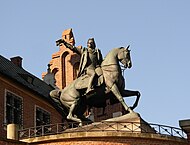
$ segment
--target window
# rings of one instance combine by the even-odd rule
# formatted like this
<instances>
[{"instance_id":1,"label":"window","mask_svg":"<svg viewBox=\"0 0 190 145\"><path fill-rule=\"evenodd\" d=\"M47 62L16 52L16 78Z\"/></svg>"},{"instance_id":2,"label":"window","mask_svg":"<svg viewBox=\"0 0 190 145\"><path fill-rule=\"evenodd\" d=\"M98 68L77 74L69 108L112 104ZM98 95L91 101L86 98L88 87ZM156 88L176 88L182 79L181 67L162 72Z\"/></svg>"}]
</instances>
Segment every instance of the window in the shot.
<instances>
[{"instance_id":1,"label":"window","mask_svg":"<svg viewBox=\"0 0 190 145\"><path fill-rule=\"evenodd\" d=\"M67 77L66 71L66 67L68 59L69 51L68 53L67 51L63 53L62 56L62 65L61 63L62 67L62 87L63 89L66 85L67 79L66 75Z\"/></svg>"},{"instance_id":2,"label":"window","mask_svg":"<svg viewBox=\"0 0 190 145\"><path fill-rule=\"evenodd\" d=\"M13 124L11 123L18 124L20 126L22 126L23 119L22 110L23 106L22 108L22 99L19 97L9 92L7 92L6 95L6 107L5 111L6 113L5 117L6 115L5 120L6 124Z\"/></svg>"},{"instance_id":3,"label":"window","mask_svg":"<svg viewBox=\"0 0 190 145\"><path fill-rule=\"evenodd\" d=\"M38 126L50 124L50 113L38 107L36 107L36 126Z\"/></svg>"},{"instance_id":4,"label":"window","mask_svg":"<svg viewBox=\"0 0 190 145\"><path fill-rule=\"evenodd\" d=\"M50 113L46 111L39 107L36 107L36 136L40 136L44 134L47 134L51 132L51 127L49 126L50 122Z\"/></svg>"},{"instance_id":5,"label":"window","mask_svg":"<svg viewBox=\"0 0 190 145\"><path fill-rule=\"evenodd\" d=\"M101 117L106 115L105 110L105 108L103 107L101 108L97 108L97 117Z\"/></svg>"}]
</instances>

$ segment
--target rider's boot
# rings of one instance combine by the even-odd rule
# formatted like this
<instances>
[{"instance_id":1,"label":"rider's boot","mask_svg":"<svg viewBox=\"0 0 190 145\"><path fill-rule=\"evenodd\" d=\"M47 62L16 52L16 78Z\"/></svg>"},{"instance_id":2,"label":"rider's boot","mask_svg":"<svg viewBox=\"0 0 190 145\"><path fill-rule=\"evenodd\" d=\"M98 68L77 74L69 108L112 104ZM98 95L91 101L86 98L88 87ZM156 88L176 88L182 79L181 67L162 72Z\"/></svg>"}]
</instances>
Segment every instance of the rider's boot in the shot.
<instances>
[{"instance_id":1,"label":"rider's boot","mask_svg":"<svg viewBox=\"0 0 190 145\"><path fill-rule=\"evenodd\" d=\"M88 95L93 94L94 90L92 83L94 78L94 76L92 75L89 80L89 84L85 94Z\"/></svg>"}]
</instances>

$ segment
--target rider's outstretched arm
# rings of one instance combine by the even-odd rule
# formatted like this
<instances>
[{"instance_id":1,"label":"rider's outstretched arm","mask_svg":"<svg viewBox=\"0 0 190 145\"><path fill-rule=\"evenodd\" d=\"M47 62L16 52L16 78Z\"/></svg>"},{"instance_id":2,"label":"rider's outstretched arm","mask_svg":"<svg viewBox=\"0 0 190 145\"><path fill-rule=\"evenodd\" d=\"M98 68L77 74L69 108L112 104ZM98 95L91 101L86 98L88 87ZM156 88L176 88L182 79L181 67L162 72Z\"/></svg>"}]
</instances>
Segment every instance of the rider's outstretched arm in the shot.
<instances>
[{"instance_id":1,"label":"rider's outstretched arm","mask_svg":"<svg viewBox=\"0 0 190 145\"><path fill-rule=\"evenodd\" d=\"M80 55L82 54L85 48L81 47L76 47L68 43L64 40L62 38L62 43L68 48L74 52Z\"/></svg>"}]
</instances>

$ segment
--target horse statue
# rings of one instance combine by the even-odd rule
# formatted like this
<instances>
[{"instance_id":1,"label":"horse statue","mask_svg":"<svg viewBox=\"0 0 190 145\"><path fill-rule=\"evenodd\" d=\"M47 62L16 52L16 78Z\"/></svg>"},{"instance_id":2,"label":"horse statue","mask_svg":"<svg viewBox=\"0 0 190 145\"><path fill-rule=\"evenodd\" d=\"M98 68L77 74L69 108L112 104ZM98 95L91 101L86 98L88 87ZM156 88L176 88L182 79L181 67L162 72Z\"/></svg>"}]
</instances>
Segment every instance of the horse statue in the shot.
<instances>
[{"instance_id":1,"label":"horse statue","mask_svg":"<svg viewBox=\"0 0 190 145\"><path fill-rule=\"evenodd\" d=\"M118 47L120 48L115 48L110 51L104 59L101 64L101 68L98 75L95 88L95 92L91 95L89 96L85 94L85 92L88 86L87 86L89 78L87 75L80 76L80 77L75 80L69 85L62 90L54 90L50 92L50 96L53 98L59 98L59 100L64 107L68 108L68 112L67 119L70 120L75 121L79 123L79 125L82 125L82 121L86 120L83 114L84 114L87 108L87 106L94 107L105 107L106 105L106 100L108 99L112 100L116 100L121 103L125 110L129 113L134 113L133 109L138 105L138 103L140 96L140 91L125 90L125 81L122 75L122 70L120 64L121 63L123 64L124 68L131 68L132 66L129 47L125 48L126 47ZM132 107L128 107L126 103L124 101L123 97L129 97L131 96L136 96L136 98L135 102Z\"/></svg>"}]
</instances>

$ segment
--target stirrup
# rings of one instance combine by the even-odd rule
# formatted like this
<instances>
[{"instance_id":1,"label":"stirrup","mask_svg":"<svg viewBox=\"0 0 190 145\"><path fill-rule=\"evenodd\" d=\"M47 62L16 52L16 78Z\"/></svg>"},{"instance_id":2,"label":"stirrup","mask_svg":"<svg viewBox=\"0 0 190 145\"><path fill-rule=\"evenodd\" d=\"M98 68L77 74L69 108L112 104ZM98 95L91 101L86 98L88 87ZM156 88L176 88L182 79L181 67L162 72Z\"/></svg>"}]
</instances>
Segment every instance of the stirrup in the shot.
<instances>
[{"instance_id":1,"label":"stirrup","mask_svg":"<svg viewBox=\"0 0 190 145\"><path fill-rule=\"evenodd\" d=\"M95 92L96 91L92 88L89 89L88 88L85 94L85 95L90 96L94 94Z\"/></svg>"}]
</instances>

